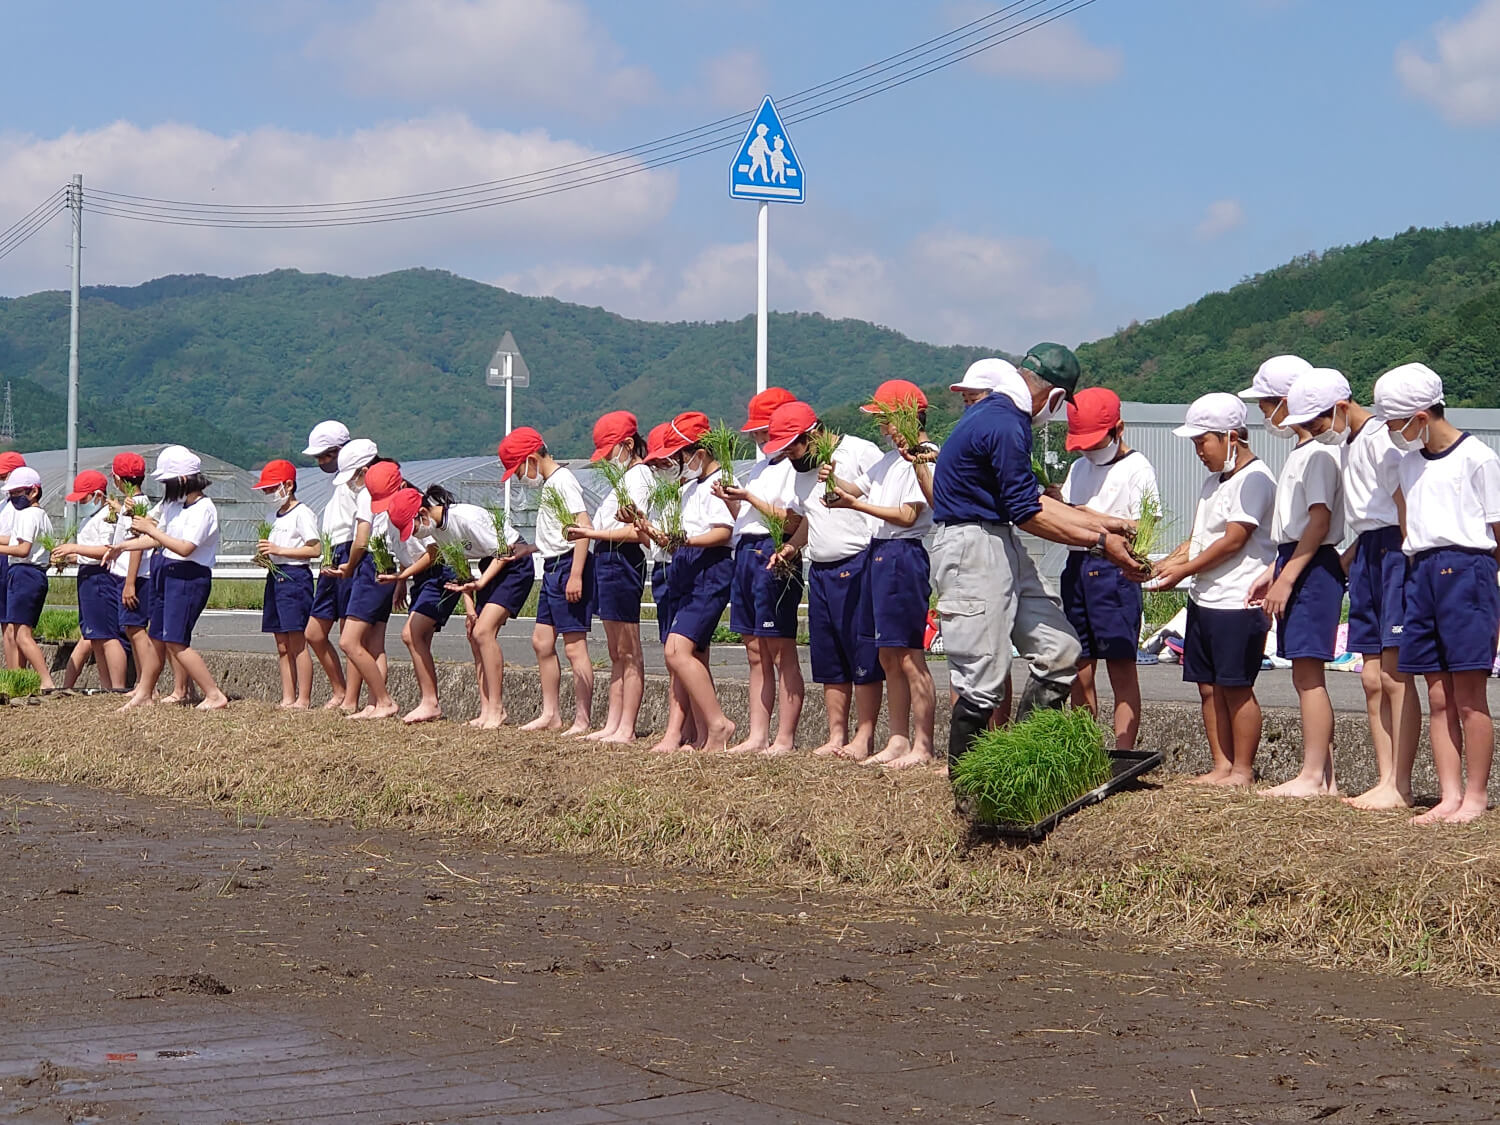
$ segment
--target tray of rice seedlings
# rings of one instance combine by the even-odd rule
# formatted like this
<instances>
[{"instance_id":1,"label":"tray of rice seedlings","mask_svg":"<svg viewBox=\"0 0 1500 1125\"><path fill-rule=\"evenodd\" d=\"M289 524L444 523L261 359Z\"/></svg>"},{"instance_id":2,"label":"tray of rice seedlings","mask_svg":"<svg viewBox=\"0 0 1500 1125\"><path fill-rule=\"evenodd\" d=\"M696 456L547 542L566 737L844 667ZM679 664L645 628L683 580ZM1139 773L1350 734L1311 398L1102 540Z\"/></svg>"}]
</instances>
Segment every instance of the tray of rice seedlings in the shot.
<instances>
[{"instance_id":1,"label":"tray of rice seedlings","mask_svg":"<svg viewBox=\"0 0 1500 1125\"><path fill-rule=\"evenodd\" d=\"M513 553L511 545L508 541L508 536L511 526L508 514L503 506L488 506L487 510L491 518L497 541L497 557L502 558L508 557Z\"/></svg>"},{"instance_id":2,"label":"tray of rice seedlings","mask_svg":"<svg viewBox=\"0 0 1500 1125\"><path fill-rule=\"evenodd\" d=\"M394 558L384 536L371 536L368 543L369 553L374 567L377 574L395 574L397 570Z\"/></svg>"},{"instance_id":3,"label":"tray of rice seedlings","mask_svg":"<svg viewBox=\"0 0 1500 1125\"><path fill-rule=\"evenodd\" d=\"M268 556L257 552L252 558L252 564L260 567L266 570L278 581L284 580L286 576L284 570ZM262 520L257 523L256 534L256 541L268 540L273 530L273 522L266 520Z\"/></svg>"},{"instance_id":4,"label":"tray of rice seedlings","mask_svg":"<svg viewBox=\"0 0 1500 1125\"><path fill-rule=\"evenodd\" d=\"M545 485L541 490L539 498L539 512L546 512L556 521L563 532L577 524L576 514L571 509L566 498L558 489Z\"/></svg>"},{"instance_id":5,"label":"tray of rice seedlings","mask_svg":"<svg viewBox=\"0 0 1500 1125\"><path fill-rule=\"evenodd\" d=\"M736 487L734 472L734 462L741 451L741 443L740 434L720 420L719 424L710 429L700 440L702 446L720 466L720 479L724 489Z\"/></svg>"},{"instance_id":6,"label":"tray of rice seedlings","mask_svg":"<svg viewBox=\"0 0 1500 1125\"><path fill-rule=\"evenodd\" d=\"M625 477L628 470L612 460L606 459L594 463L592 468L610 493L614 496L617 506L617 519L624 523L632 523L638 513L625 485Z\"/></svg>"},{"instance_id":7,"label":"tray of rice seedlings","mask_svg":"<svg viewBox=\"0 0 1500 1125\"><path fill-rule=\"evenodd\" d=\"M1100 800L1162 762L1160 752L1106 750L1106 732L1087 710L1045 710L1035 712L1022 722L982 733L971 750L951 766L953 789L981 829L1012 839L1040 841L1065 817Z\"/></svg>"},{"instance_id":8,"label":"tray of rice seedlings","mask_svg":"<svg viewBox=\"0 0 1500 1125\"><path fill-rule=\"evenodd\" d=\"M657 479L648 496L649 513L656 526L666 537L668 550L675 550L685 545L682 514L682 485L679 478Z\"/></svg>"},{"instance_id":9,"label":"tray of rice seedlings","mask_svg":"<svg viewBox=\"0 0 1500 1125\"><path fill-rule=\"evenodd\" d=\"M920 416L920 410L915 401L909 399L895 404L873 403L880 421L891 427L899 447L909 450L916 450L921 444L922 426Z\"/></svg>"},{"instance_id":10,"label":"tray of rice seedlings","mask_svg":"<svg viewBox=\"0 0 1500 1125\"><path fill-rule=\"evenodd\" d=\"M835 453L842 438L840 434L821 426L813 432L810 444L810 449L817 467L833 465ZM831 474L825 484L825 495L833 495L836 491L834 478Z\"/></svg>"},{"instance_id":11,"label":"tray of rice seedlings","mask_svg":"<svg viewBox=\"0 0 1500 1125\"><path fill-rule=\"evenodd\" d=\"M1154 493L1146 492L1142 497L1131 544L1131 553L1149 575L1153 569L1152 556L1160 551L1165 540L1169 526L1159 499Z\"/></svg>"},{"instance_id":12,"label":"tray of rice seedlings","mask_svg":"<svg viewBox=\"0 0 1500 1125\"><path fill-rule=\"evenodd\" d=\"M454 574L458 583L467 583L473 581L473 574L463 543L453 541L444 543L439 546L439 555L441 560Z\"/></svg>"},{"instance_id":13,"label":"tray of rice seedlings","mask_svg":"<svg viewBox=\"0 0 1500 1125\"><path fill-rule=\"evenodd\" d=\"M321 551L320 562L320 568L330 568L334 566L334 545L331 535L323 532L320 536Z\"/></svg>"},{"instance_id":14,"label":"tray of rice seedlings","mask_svg":"<svg viewBox=\"0 0 1500 1125\"><path fill-rule=\"evenodd\" d=\"M75 609L50 607L42 609L33 633L37 639L49 642L60 643L81 640L81 632L79 614Z\"/></svg>"},{"instance_id":15,"label":"tray of rice seedlings","mask_svg":"<svg viewBox=\"0 0 1500 1125\"><path fill-rule=\"evenodd\" d=\"M41 687L41 679L39 673L31 669L0 669L0 703L8 703L12 700L24 699L38 695Z\"/></svg>"}]
</instances>

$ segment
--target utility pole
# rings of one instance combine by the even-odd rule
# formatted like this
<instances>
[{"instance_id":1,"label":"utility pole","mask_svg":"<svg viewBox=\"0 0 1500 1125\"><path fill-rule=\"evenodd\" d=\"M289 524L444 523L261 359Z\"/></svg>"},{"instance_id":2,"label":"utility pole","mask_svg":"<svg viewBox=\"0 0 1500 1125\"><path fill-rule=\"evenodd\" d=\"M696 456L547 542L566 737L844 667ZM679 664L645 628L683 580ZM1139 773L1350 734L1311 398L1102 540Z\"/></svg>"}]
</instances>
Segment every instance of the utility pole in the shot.
<instances>
[{"instance_id":1,"label":"utility pole","mask_svg":"<svg viewBox=\"0 0 1500 1125\"><path fill-rule=\"evenodd\" d=\"M16 436L12 405L12 392L11 383L7 380L5 387L3 412L0 416L0 446L14 446L16 442Z\"/></svg>"},{"instance_id":2,"label":"utility pole","mask_svg":"<svg viewBox=\"0 0 1500 1125\"><path fill-rule=\"evenodd\" d=\"M769 203L763 200L758 204L758 258L757 291L756 376L756 393L766 391L768 383L768 236Z\"/></svg>"},{"instance_id":3,"label":"utility pole","mask_svg":"<svg viewBox=\"0 0 1500 1125\"><path fill-rule=\"evenodd\" d=\"M68 204L71 215L72 238L71 298L67 410L68 416L67 448L68 466L68 486L70 490L78 472L78 409L81 242L83 203L82 174L74 174L68 193ZM69 503L66 507L65 523L70 526L75 522L76 504Z\"/></svg>"},{"instance_id":4,"label":"utility pole","mask_svg":"<svg viewBox=\"0 0 1500 1125\"><path fill-rule=\"evenodd\" d=\"M530 373L511 332L507 330L487 366L486 381L489 386L503 386L505 391L505 415L504 432L507 436L512 431L513 407L513 389L529 387ZM511 482L507 479L504 483L504 509L508 517L511 509Z\"/></svg>"}]
</instances>

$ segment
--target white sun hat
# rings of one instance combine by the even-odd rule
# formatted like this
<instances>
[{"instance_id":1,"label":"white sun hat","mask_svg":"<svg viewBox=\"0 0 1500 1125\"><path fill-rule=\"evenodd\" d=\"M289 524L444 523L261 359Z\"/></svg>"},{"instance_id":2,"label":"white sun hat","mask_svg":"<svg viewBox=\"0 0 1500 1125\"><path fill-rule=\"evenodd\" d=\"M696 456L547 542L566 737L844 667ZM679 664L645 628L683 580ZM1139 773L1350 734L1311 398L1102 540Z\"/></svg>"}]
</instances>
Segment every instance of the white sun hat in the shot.
<instances>
[{"instance_id":1,"label":"white sun hat","mask_svg":"<svg viewBox=\"0 0 1500 1125\"><path fill-rule=\"evenodd\" d=\"M1260 365L1249 388L1239 392L1239 398L1246 400L1257 400L1265 398L1285 398L1295 380L1315 370L1310 362L1296 355L1285 354L1270 357Z\"/></svg>"},{"instance_id":2,"label":"white sun hat","mask_svg":"<svg viewBox=\"0 0 1500 1125\"><path fill-rule=\"evenodd\" d=\"M1215 392L1200 397L1188 406L1184 424L1173 431L1177 437L1192 438L1211 433L1226 433L1244 427L1246 419L1246 407L1244 401L1232 394L1225 392Z\"/></svg>"}]
</instances>

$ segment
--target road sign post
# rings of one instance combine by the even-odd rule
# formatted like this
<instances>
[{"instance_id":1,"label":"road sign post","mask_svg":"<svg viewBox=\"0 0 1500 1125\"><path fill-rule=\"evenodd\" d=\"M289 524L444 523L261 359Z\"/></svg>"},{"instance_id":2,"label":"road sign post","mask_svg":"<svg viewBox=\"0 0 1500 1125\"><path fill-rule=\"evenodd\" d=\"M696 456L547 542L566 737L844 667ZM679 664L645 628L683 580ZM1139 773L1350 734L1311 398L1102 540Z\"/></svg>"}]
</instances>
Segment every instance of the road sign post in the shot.
<instances>
[{"instance_id":1,"label":"road sign post","mask_svg":"<svg viewBox=\"0 0 1500 1125\"><path fill-rule=\"evenodd\" d=\"M758 201L758 237L756 367L757 392L765 390L768 383L768 308L769 202L800 203L805 201L805 182L802 167L771 98L767 96L753 119L730 167L730 197Z\"/></svg>"},{"instance_id":2,"label":"road sign post","mask_svg":"<svg viewBox=\"0 0 1500 1125\"><path fill-rule=\"evenodd\" d=\"M504 434L509 435L512 430L513 412L513 392L515 388L529 386L529 371L511 332L507 330L487 366L486 383L491 386L505 386L505 413ZM507 479L504 484L504 506L507 517L511 509L511 483Z\"/></svg>"}]
</instances>

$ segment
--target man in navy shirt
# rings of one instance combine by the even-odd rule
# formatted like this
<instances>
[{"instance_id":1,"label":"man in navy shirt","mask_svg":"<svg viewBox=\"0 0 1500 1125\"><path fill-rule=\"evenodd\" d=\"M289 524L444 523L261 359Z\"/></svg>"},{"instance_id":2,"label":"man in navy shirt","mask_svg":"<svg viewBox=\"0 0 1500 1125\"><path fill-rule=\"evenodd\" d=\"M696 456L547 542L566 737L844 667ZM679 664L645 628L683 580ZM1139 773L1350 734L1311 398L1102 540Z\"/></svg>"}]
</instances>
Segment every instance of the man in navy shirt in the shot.
<instances>
[{"instance_id":1,"label":"man in navy shirt","mask_svg":"<svg viewBox=\"0 0 1500 1125\"><path fill-rule=\"evenodd\" d=\"M967 409L942 447L934 475L933 516L937 526L931 550L933 581L955 702L949 729L950 766L986 727L1008 684L1012 630L1024 641L1017 646L1030 656L1030 676L1017 707L1018 720L1039 707L1061 707L1070 693L1081 648L1058 602L1050 596L1019 538L1018 529L1054 542L1089 547L1114 560L1128 577L1140 581L1146 577L1123 536L1129 522L1084 511L1044 496L1031 468L1032 426L1058 417L1077 384L1080 370L1072 351L1055 344L1041 344L1029 351L1019 370L1032 399L1029 415L1007 395L992 393Z\"/></svg>"}]
</instances>

